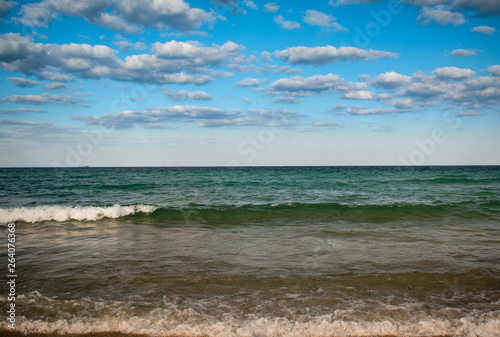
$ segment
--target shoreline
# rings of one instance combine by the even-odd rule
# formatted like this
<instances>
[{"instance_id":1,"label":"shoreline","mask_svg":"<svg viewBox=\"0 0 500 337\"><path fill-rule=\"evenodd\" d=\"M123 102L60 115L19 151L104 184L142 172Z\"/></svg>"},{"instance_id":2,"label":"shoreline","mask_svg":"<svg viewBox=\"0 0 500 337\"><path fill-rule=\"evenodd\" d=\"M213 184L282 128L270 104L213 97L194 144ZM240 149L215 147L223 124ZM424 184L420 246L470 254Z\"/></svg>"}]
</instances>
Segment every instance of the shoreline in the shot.
<instances>
[{"instance_id":1,"label":"shoreline","mask_svg":"<svg viewBox=\"0 0 500 337\"><path fill-rule=\"evenodd\" d=\"M133 333L111 332L113 331L105 332L99 332L76 334L63 334L41 333L23 333L18 331L6 330L0 330L0 335L4 337L50 337L54 336L77 337L149 337L153 336L158 337L208 337L208 335L159 335L137 334ZM418 335L418 337L453 337L453 335L434 335L424 336ZM386 337L399 337L396 335L371 335L369 336ZM333 335L325 335L325 337L336 337ZM366 337L366 335L359 335L359 337ZM353 335L349 337L358 337L357 335Z\"/></svg>"}]
</instances>

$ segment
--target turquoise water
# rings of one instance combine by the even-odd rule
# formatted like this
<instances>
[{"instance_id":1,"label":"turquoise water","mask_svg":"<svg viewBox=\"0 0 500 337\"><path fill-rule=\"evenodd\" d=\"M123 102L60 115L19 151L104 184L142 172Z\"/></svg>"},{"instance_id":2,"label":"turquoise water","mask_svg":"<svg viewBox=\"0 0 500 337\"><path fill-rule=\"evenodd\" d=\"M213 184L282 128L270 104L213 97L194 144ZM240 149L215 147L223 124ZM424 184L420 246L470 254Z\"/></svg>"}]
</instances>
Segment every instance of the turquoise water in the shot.
<instances>
[{"instance_id":1,"label":"turquoise water","mask_svg":"<svg viewBox=\"0 0 500 337\"><path fill-rule=\"evenodd\" d=\"M80 333L107 331L187 336L426 336L439 335L462 336L500 336L500 167L264 167L260 168L83 168L61 169L0 169L0 235L5 248L8 222L15 222L18 238L18 329L23 332ZM2 285L0 303L7 305L7 288ZM7 322L2 319L0 329L7 329Z\"/></svg>"}]
</instances>

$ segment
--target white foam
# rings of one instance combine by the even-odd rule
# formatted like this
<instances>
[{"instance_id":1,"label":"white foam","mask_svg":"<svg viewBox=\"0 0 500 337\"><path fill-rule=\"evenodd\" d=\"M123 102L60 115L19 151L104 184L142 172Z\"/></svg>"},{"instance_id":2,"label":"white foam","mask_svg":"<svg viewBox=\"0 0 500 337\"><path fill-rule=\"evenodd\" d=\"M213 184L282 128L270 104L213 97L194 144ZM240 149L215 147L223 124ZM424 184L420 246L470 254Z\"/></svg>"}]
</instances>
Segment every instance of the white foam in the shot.
<instances>
[{"instance_id":1,"label":"white foam","mask_svg":"<svg viewBox=\"0 0 500 337\"><path fill-rule=\"evenodd\" d=\"M175 303L166 301L158 307L153 306L139 314L135 303L117 301L111 302L95 302L87 298L76 300L62 300L45 297L37 292L18 296L19 307L29 307L32 312L51 312L50 319L27 318L23 316L16 317L16 330L25 334L32 333L59 334L82 334L112 331L122 333L146 334L152 336L253 337L257 336L294 337L299 336L317 337L395 336L415 337L432 336L487 337L499 336L500 326L500 311L493 310L480 313L475 310L451 317L440 317L429 314L417 315L409 319L399 319L390 315L378 319L370 320L343 318L335 313L327 315L307 315L303 314L291 317L273 317L260 314L226 313L214 316L212 310L204 310L201 305L198 311L190 307L179 308ZM0 329L7 329L7 320L1 320ZM7 298L0 295L0 306L7 302ZM78 304L78 310L74 311L75 304Z\"/></svg>"},{"instance_id":2,"label":"white foam","mask_svg":"<svg viewBox=\"0 0 500 337\"><path fill-rule=\"evenodd\" d=\"M0 209L0 223L6 223L20 221L33 223L43 221L68 221L66 220L95 221L104 218L116 218L139 213L150 213L157 209L153 206L139 204L137 205L123 206L116 204L116 205L103 207L95 206L43 206L15 208Z\"/></svg>"},{"instance_id":3,"label":"white foam","mask_svg":"<svg viewBox=\"0 0 500 337\"><path fill-rule=\"evenodd\" d=\"M145 334L153 336L208 336L212 337L229 336L247 337L266 336L294 337L299 336L322 337L333 336L344 337L367 336L435 336L488 337L497 336L500 329L500 320L491 318L487 320L468 319L464 318L452 321L435 318L417 322L395 322L390 320L366 322L335 320L329 315L316 317L312 317L306 321L296 321L285 318L263 318L242 320L229 316L220 321L197 322L195 317L182 322L172 320L170 311L166 309L152 310L148 317L138 317L106 316L101 318L61 319L50 322L42 320L29 320L23 317L18 317L16 324L16 330L25 333L36 333L81 334L111 331L115 332ZM6 323L1 322L0 329L6 329Z\"/></svg>"}]
</instances>

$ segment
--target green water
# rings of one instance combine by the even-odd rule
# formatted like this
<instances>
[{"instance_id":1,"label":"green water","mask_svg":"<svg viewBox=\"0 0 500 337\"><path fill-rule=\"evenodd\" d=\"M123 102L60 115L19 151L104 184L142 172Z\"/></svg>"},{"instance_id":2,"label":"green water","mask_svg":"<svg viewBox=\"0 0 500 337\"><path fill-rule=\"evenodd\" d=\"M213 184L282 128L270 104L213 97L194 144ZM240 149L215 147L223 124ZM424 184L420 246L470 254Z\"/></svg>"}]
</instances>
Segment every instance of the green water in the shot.
<instances>
[{"instance_id":1,"label":"green water","mask_svg":"<svg viewBox=\"0 0 500 337\"><path fill-rule=\"evenodd\" d=\"M5 248L8 221L16 224L18 248L18 327L22 332L79 333L104 331L193 336L359 336L374 335L421 336L425 335L496 336L500 329L500 167L453 167L411 168L389 167L310 167L270 168L86 168L64 169L0 169L0 235ZM0 304L7 305L7 287L1 285ZM3 318L0 328L7 328Z\"/></svg>"}]
</instances>

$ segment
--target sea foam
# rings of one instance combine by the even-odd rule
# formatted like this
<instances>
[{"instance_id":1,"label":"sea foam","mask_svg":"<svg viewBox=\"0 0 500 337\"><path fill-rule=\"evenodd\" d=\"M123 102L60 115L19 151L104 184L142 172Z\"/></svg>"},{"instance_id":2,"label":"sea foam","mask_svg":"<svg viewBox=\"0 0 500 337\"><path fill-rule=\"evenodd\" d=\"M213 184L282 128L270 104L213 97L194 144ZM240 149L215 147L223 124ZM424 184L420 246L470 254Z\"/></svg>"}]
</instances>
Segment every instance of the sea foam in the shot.
<instances>
[{"instance_id":1,"label":"sea foam","mask_svg":"<svg viewBox=\"0 0 500 337\"><path fill-rule=\"evenodd\" d=\"M140 204L136 205L123 206L116 204L115 205L102 207L98 206L46 206L28 207L0 209L0 223L4 223L20 221L32 223L43 221L65 221L69 220L94 221L106 218L117 218L138 213L151 213L157 209L153 206Z\"/></svg>"}]
</instances>

